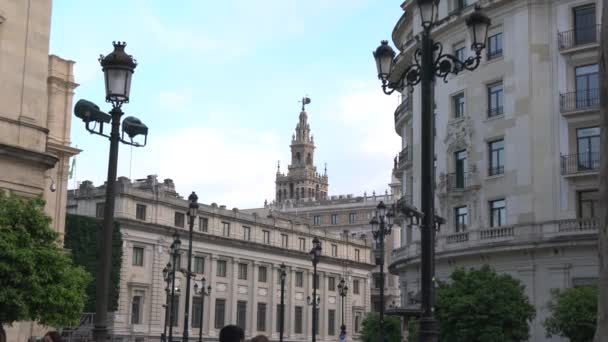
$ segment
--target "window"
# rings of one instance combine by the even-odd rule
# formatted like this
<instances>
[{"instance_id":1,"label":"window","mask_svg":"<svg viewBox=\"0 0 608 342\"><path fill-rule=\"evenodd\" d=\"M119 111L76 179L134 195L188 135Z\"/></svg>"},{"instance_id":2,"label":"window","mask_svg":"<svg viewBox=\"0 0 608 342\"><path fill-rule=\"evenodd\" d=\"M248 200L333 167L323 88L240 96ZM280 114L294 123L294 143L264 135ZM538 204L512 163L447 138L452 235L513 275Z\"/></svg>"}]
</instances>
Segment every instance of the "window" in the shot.
<instances>
[{"instance_id":1,"label":"window","mask_svg":"<svg viewBox=\"0 0 608 342\"><path fill-rule=\"evenodd\" d=\"M464 116L464 112L465 100L464 93L460 93L458 94L457 94L452 97L454 118L460 118Z\"/></svg>"},{"instance_id":2,"label":"window","mask_svg":"<svg viewBox=\"0 0 608 342\"><path fill-rule=\"evenodd\" d=\"M361 332L360 331L361 326L360 328L362 318L362 314L361 312L357 312L355 313L354 326L354 331L357 333Z\"/></svg>"},{"instance_id":3,"label":"window","mask_svg":"<svg viewBox=\"0 0 608 342\"><path fill-rule=\"evenodd\" d=\"M246 327L247 305L247 301L237 301L237 310L236 325L245 331Z\"/></svg>"},{"instance_id":4,"label":"window","mask_svg":"<svg viewBox=\"0 0 608 342\"><path fill-rule=\"evenodd\" d=\"M131 324L141 324L142 322L142 315L144 291L137 290L135 291L134 292L134 296L132 297L131 310Z\"/></svg>"},{"instance_id":5,"label":"window","mask_svg":"<svg viewBox=\"0 0 608 342\"><path fill-rule=\"evenodd\" d=\"M303 272L296 272L296 287L302 288L303 286Z\"/></svg>"},{"instance_id":6,"label":"window","mask_svg":"<svg viewBox=\"0 0 608 342\"><path fill-rule=\"evenodd\" d=\"M338 255L338 246L334 244L332 244L331 247L331 253L332 257L337 257Z\"/></svg>"},{"instance_id":7,"label":"window","mask_svg":"<svg viewBox=\"0 0 608 342\"><path fill-rule=\"evenodd\" d=\"M103 202L99 202L101 203L96 203L96 217L98 218L102 218L104 217L105 203Z\"/></svg>"},{"instance_id":8,"label":"window","mask_svg":"<svg viewBox=\"0 0 608 342\"><path fill-rule=\"evenodd\" d=\"M281 234L281 243L282 247L287 248L288 248L288 235L286 234Z\"/></svg>"},{"instance_id":9,"label":"window","mask_svg":"<svg viewBox=\"0 0 608 342\"><path fill-rule=\"evenodd\" d=\"M267 281L267 268L264 266L259 266L258 271L258 282L266 283Z\"/></svg>"},{"instance_id":10,"label":"window","mask_svg":"<svg viewBox=\"0 0 608 342\"><path fill-rule=\"evenodd\" d=\"M199 231L202 232L208 232L208 218L204 217L199 217Z\"/></svg>"},{"instance_id":11,"label":"window","mask_svg":"<svg viewBox=\"0 0 608 342\"><path fill-rule=\"evenodd\" d=\"M270 231L264 230L263 233L263 243L266 244L270 244Z\"/></svg>"},{"instance_id":12,"label":"window","mask_svg":"<svg viewBox=\"0 0 608 342\"><path fill-rule=\"evenodd\" d=\"M257 306L257 331L266 331L266 303L258 303Z\"/></svg>"},{"instance_id":13,"label":"window","mask_svg":"<svg viewBox=\"0 0 608 342\"><path fill-rule=\"evenodd\" d=\"M202 309L202 300L200 296L195 296L194 298L193 296L192 309L192 320L191 324L192 328L200 328Z\"/></svg>"},{"instance_id":14,"label":"window","mask_svg":"<svg viewBox=\"0 0 608 342\"><path fill-rule=\"evenodd\" d=\"M465 46L464 41L460 43L453 46L454 56L459 60L464 62L465 60ZM457 71L462 71L463 69L462 65L461 65L457 63L454 66Z\"/></svg>"},{"instance_id":15,"label":"window","mask_svg":"<svg viewBox=\"0 0 608 342\"><path fill-rule=\"evenodd\" d=\"M580 128L576 130L577 140L577 164L578 170L591 170L599 168L600 156L600 128L596 126L597 127Z\"/></svg>"},{"instance_id":16,"label":"window","mask_svg":"<svg viewBox=\"0 0 608 342\"><path fill-rule=\"evenodd\" d=\"M317 226L321 224L321 217L320 215L317 215L313 216L313 225L316 225Z\"/></svg>"},{"instance_id":17,"label":"window","mask_svg":"<svg viewBox=\"0 0 608 342\"><path fill-rule=\"evenodd\" d=\"M225 307L226 303L225 299L216 299L215 304L215 320L214 325L215 329L222 329L225 325Z\"/></svg>"},{"instance_id":18,"label":"window","mask_svg":"<svg viewBox=\"0 0 608 342\"><path fill-rule=\"evenodd\" d=\"M328 312L328 335L333 336L335 335L335 318L336 311L332 309L329 309Z\"/></svg>"},{"instance_id":19,"label":"window","mask_svg":"<svg viewBox=\"0 0 608 342\"><path fill-rule=\"evenodd\" d=\"M223 228L222 232L223 236L228 237L230 236L230 223L226 222L222 222L222 226Z\"/></svg>"},{"instance_id":20,"label":"window","mask_svg":"<svg viewBox=\"0 0 608 342\"><path fill-rule=\"evenodd\" d=\"M336 214L331 214L331 224L333 225L337 225L338 223L338 215Z\"/></svg>"},{"instance_id":21,"label":"window","mask_svg":"<svg viewBox=\"0 0 608 342\"><path fill-rule=\"evenodd\" d=\"M488 53L487 57L489 61L490 60L494 58L502 56L503 52L503 42L502 44L503 37L503 33L499 32L495 34L488 37L487 53Z\"/></svg>"},{"instance_id":22,"label":"window","mask_svg":"<svg viewBox=\"0 0 608 342\"><path fill-rule=\"evenodd\" d=\"M136 219L141 220L146 220L146 205L141 204L137 204L136 207Z\"/></svg>"},{"instance_id":23,"label":"window","mask_svg":"<svg viewBox=\"0 0 608 342\"><path fill-rule=\"evenodd\" d=\"M294 321L295 325L294 328L294 332L297 334L302 334L303 332L303 307L301 306L295 306L294 311Z\"/></svg>"},{"instance_id":24,"label":"window","mask_svg":"<svg viewBox=\"0 0 608 342\"><path fill-rule=\"evenodd\" d=\"M458 207L454 208L454 221L455 231L458 232L462 232L466 230L468 223L468 210L467 206L460 206L462 207Z\"/></svg>"},{"instance_id":25,"label":"window","mask_svg":"<svg viewBox=\"0 0 608 342\"><path fill-rule=\"evenodd\" d=\"M493 117L498 116L503 114L503 85L502 81L488 86L488 117Z\"/></svg>"},{"instance_id":26,"label":"window","mask_svg":"<svg viewBox=\"0 0 608 342\"><path fill-rule=\"evenodd\" d=\"M489 176L499 175L504 173L504 139L493 141L489 143L490 159L489 169L488 172Z\"/></svg>"},{"instance_id":27,"label":"window","mask_svg":"<svg viewBox=\"0 0 608 342\"><path fill-rule=\"evenodd\" d=\"M490 227L498 227L506 224L506 215L505 200L503 199L498 200L490 201Z\"/></svg>"},{"instance_id":28,"label":"window","mask_svg":"<svg viewBox=\"0 0 608 342\"><path fill-rule=\"evenodd\" d=\"M594 4L588 5L577 7L573 9L574 25L574 34L575 44L578 45L596 42L597 40L596 15L595 6Z\"/></svg>"},{"instance_id":29,"label":"window","mask_svg":"<svg viewBox=\"0 0 608 342\"><path fill-rule=\"evenodd\" d=\"M177 227L184 227L185 217L185 213L175 212L174 219L174 225Z\"/></svg>"},{"instance_id":30,"label":"window","mask_svg":"<svg viewBox=\"0 0 608 342\"><path fill-rule=\"evenodd\" d=\"M599 69L598 64L593 64L589 65L579 66L575 68L576 103L576 109L582 109L597 106L599 105Z\"/></svg>"},{"instance_id":31,"label":"window","mask_svg":"<svg viewBox=\"0 0 608 342\"><path fill-rule=\"evenodd\" d=\"M247 280L247 277L248 265L244 263L239 263L238 266L238 279L241 280Z\"/></svg>"},{"instance_id":32,"label":"window","mask_svg":"<svg viewBox=\"0 0 608 342\"><path fill-rule=\"evenodd\" d=\"M359 280L353 280L353 294L358 294L360 293L359 284Z\"/></svg>"},{"instance_id":33,"label":"window","mask_svg":"<svg viewBox=\"0 0 608 342\"><path fill-rule=\"evenodd\" d=\"M578 217L583 219L594 218L599 215L599 190L588 190L586 191L578 191Z\"/></svg>"},{"instance_id":34,"label":"window","mask_svg":"<svg viewBox=\"0 0 608 342\"><path fill-rule=\"evenodd\" d=\"M203 274L204 272L204 258L200 256L195 256L194 259L194 273Z\"/></svg>"},{"instance_id":35,"label":"window","mask_svg":"<svg viewBox=\"0 0 608 342\"><path fill-rule=\"evenodd\" d=\"M335 291L335 278L333 277L328 277L328 290L331 291Z\"/></svg>"},{"instance_id":36,"label":"window","mask_svg":"<svg viewBox=\"0 0 608 342\"><path fill-rule=\"evenodd\" d=\"M353 224L356 223L357 219L357 214L353 212L354 213L349 213L349 224Z\"/></svg>"},{"instance_id":37,"label":"window","mask_svg":"<svg viewBox=\"0 0 608 342\"><path fill-rule=\"evenodd\" d=\"M299 238L299 247L300 251L306 251L306 242L305 238Z\"/></svg>"},{"instance_id":38,"label":"window","mask_svg":"<svg viewBox=\"0 0 608 342\"><path fill-rule=\"evenodd\" d=\"M216 275L219 277L226 277L227 271L227 264L226 260L217 260L217 271Z\"/></svg>"},{"instance_id":39,"label":"window","mask_svg":"<svg viewBox=\"0 0 608 342\"><path fill-rule=\"evenodd\" d=\"M467 150L462 150L454 153L455 165L455 176L454 183L455 183L453 187L459 189L463 189L466 184L467 172L468 168L467 157Z\"/></svg>"},{"instance_id":40,"label":"window","mask_svg":"<svg viewBox=\"0 0 608 342\"><path fill-rule=\"evenodd\" d=\"M170 305L171 305L171 318L172 316L171 325L173 326L177 326L179 321L179 295L175 294L174 299Z\"/></svg>"},{"instance_id":41,"label":"window","mask_svg":"<svg viewBox=\"0 0 608 342\"><path fill-rule=\"evenodd\" d=\"M356 261L360 261L360 250L358 249L356 249L354 250L355 254L355 259Z\"/></svg>"},{"instance_id":42,"label":"window","mask_svg":"<svg viewBox=\"0 0 608 342\"><path fill-rule=\"evenodd\" d=\"M250 241L251 237L251 231L250 227L246 226L243 226L243 239L247 241Z\"/></svg>"},{"instance_id":43,"label":"window","mask_svg":"<svg viewBox=\"0 0 608 342\"><path fill-rule=\"evenodd\" d=\"M143 266L144 252L144 248L142 247L133 247L132 264L134 266Z\"/></svg>"}]
</instances>

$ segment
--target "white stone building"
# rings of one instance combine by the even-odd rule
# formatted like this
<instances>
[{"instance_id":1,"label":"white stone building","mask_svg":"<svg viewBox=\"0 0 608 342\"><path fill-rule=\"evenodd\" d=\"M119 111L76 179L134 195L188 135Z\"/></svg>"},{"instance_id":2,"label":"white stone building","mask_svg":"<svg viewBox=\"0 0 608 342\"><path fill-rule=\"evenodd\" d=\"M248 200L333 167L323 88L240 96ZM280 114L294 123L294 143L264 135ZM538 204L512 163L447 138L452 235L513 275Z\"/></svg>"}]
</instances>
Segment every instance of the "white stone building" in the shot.
<instances>
[{"instance_id":1,"label":"white stone building","mask_svg":"<svg viewBox=\"0 0 608 342\"><path fill-rule=\"evenodd\" d=\"M346 299L345 321L350 336L356 339L355 328L359 326L365 313L370 311L370 293L368 278L372 268L369 243L359 238L346 238L339 235L316 230L305 221L294 216L267 209L251 210L246 213L235 208L230 209L214 204L201 206L194 227L193 250L193 269L199 280L203 274L212 288L211 295L205 298L203 312L203 336L210 341L216 340L221 327L228 324L236 324L244 327L247 337L264 334L278 341L278 306L280 302L279 266L284 262L287 267L285 302L285 341L310 341L312 326L312 307L307 304L307 297L312 295L312 265L309 254L313 237L317 236L322 242L322 257L318 266L319 280L318 294L320 298L318 341L336 341L340 330L342 306L337 290L338 282L345 276L352 288ZM120 223L123 240L123 253L118 311L113 314L111 329L114 337L158 339L163 331L166 300L162 270L169 260L168 249L173 240L172 235L177 229L181 237L181 268L187 266L187 201L177 194L172 180L166 179L160 184L154 175L145 179L133 181L123 177L118 179L115 216ZM83 182L79 189L69 191L68 213L96 217L103 216L105 186L95 187L89 182ZM180 290L177 324L173 329L175 338L182 335L185 300L185 278L178 274L177 286ZM200 298L192 290L190 336L199 336Z\"/></svg>"},{"instance_id":2,"label":"white stone building","mask_svg":"<svg viewBox=\"0 0 608 342\"><path fill-rule=\"evenodd\" d=\"M437 214L448 220L436 238L436 276L444 281L456 267L476 267L487 264L522 281L538 313L529 330L533 341L562 341L558 338L546 338L542 323L547 315L546 305L552 288L564 288L595 281L598 273L597 246L597 212L599 152L598 42L601 2L593 0L444 0L439 3L438 26L432 30L434 39L442 43L445 51L465 58L472 54L464 20L478 3L492 20L481 64L477 70L448 77L448 83L439 78L435 83L436 165L435 173ZM412 91L402 93L403 102L395 110L395 129L402 138L403 148L394 171L402 181L404 195L420 208L420 89L417 85ZM420 288L420 238L417 227L404 226L401 247L395 250L391 271L400 276L402 291L402 306L416 307ZM396 60L396 68L401 69L409 63L417 46L415 36L421 31L420 18L414 0L402 4L405 11L392 32L393 43L400 50Z\"/></svg>"}]
</instances>

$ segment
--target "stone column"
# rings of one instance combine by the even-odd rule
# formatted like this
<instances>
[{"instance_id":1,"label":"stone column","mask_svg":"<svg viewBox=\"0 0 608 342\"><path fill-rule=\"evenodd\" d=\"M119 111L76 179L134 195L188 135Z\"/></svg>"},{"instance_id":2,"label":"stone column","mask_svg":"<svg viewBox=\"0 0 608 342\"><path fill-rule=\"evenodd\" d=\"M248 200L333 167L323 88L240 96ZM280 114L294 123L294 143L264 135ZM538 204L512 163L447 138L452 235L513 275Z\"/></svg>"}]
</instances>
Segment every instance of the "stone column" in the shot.
<instances>
[{"instance_id":1,"label":"stone column","mask_svg":"<svg viewBox=\"0 0 608 342\"><path fill-rule=\"evenodd\" d=\"M327 312L327 293L325 283L325 272L318 271L319 281L319 287L317 291L317 295L319 296L320 300L318 308L319 315L318 316L318 328L319 332L320 340L325 340L327 336L327 318L326 320Z\"/></svg>"},{"instance_id":2,"label":"stone column","mask_svg":"<svg viewBox=\"0 0 608 342\"><path fill-rule=\"evenodd\" d=\"M233 258L232 264L231 289L230 297L229 297L227 305L227 311L228 311L226 324L231 324L236 323L236 314L238 291L238 265L240 260L237 258Z\"/></svg>"},{"instance_id":3,"label":"stone column","mask_svg":"<svg viewBox=\"0 0 608 342\"><path fill-rule=\"evenodd\" d=\"M286 314L285 324L288 329L286 329L289 333L283 336L286 338L293 338L295 335L295 300L296 292L295 281L296 273L295 269L291 268L288 273L289 282L289 286L286 290L286 297L289 298L288 305L286 310ZM293 319L287 319L287 317L292 317L293 315Z\"/></svg>"},{"instance_id":4,"label":"stone column","mask_svg":"<svg viewBox=\"0 0 608 342\"><path fill-rule=\"evenodd\" d=\"M207 330L204 332L209 336L217 336L219 332L215 329L214 325L215 319L215 301L217 297L217 291L216 274L217 262L218 258L217 255L211 254L209 258L209 264L208 283L212 288L209 296L205 300L205 305L208 309L203 320L207 322Z\"/></svg>"},{"instance_id":5,"label":"stone column","mask_svg":"<svg viewBox=\"0 0 608 342\"><path fill-rule=\"evenodd\" d=\"M150 334L155 335L159 335L163 331L165 316L165 308L162 306L166 304L165 284L162 273L162 270L165 266L163 255L163 246L160 244L159 244L146 248L146 253L152 259L151 274L152 285L148 296L144 301L144 305L149 305L148 312L148 329ZM145 304L146 299L149 303L150 304Z\"/></svg>"},{"instance_id":6,"label":"stone column","mask_svg":"<svg viewBox=\"0 0 608 342\"><path fill-rule=\"evenodd\" d=\"M258 279L260 262L254 261L252 265L253 269L253 273L251 291L249 308L250 312L248 316L250 321L247 325L246 334L252 336L257 329L253 326L256 322L257 316L257 307L258 285ZM268 276L267 279L268 282Z\"/></svg>"},{"instance_id":7,"label":"stone column","mask_svg":"<svg viewBox=\"0 0 608 342\"><path fill-rule=\"evenodd\" d=\"M267 305L270 315L267 314L267 318L269 318L270 322L267 322L267 330L266 332L267 336L278 336L276 333L277 329L276 322L276 306L280 299L277 301L277 292L280 291L280 285L277 284L281 281L278 275L280 268L280 264L273 264L271 270L271 283L269 287L269 294L268 292L269 301Z\"/></svg>"}]
</instances>

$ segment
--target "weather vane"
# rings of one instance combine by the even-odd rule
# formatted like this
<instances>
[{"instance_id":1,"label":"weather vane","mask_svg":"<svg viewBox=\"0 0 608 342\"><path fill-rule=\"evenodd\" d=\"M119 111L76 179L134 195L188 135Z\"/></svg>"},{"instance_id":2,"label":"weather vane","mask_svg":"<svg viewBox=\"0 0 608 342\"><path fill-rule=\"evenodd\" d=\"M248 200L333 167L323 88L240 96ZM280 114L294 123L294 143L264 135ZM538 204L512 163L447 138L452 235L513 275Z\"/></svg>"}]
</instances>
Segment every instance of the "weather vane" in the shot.
<instances>
[{"instance_id":1,"label":"weather vane","mask_svg":"<svg viewBox=\"0 0 608 342\"><path fill-rule=\"evenodd\" d=\"M306 105L311 103L311 99L307 96L303 97L301 101L297 101L302 103L302 111L305 111L305 105Z\"/></svg>"}]
</instances>

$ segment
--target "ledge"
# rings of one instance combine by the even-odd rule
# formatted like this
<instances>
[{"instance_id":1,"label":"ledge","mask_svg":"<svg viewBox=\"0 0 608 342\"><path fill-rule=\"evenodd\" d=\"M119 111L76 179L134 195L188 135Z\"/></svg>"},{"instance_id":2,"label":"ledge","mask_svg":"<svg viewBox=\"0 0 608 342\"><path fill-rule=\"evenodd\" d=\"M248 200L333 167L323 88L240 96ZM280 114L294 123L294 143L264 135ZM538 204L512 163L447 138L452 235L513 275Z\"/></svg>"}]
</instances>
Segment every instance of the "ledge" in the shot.
<instances>
[{"instance_id":1,"label":"ledge","mask_svg":"<svg viewBox=\"0 0 608 342\"><path fill-rule=\"evenodd\" d=\"M36 164L42 165L47 169L53 168L59 159L52 155L35 151L30 150L19 147L3 144L0 143L0 156L4 156L11 157L16 159L23 160Z\"/></svg>"}]
</instances>

